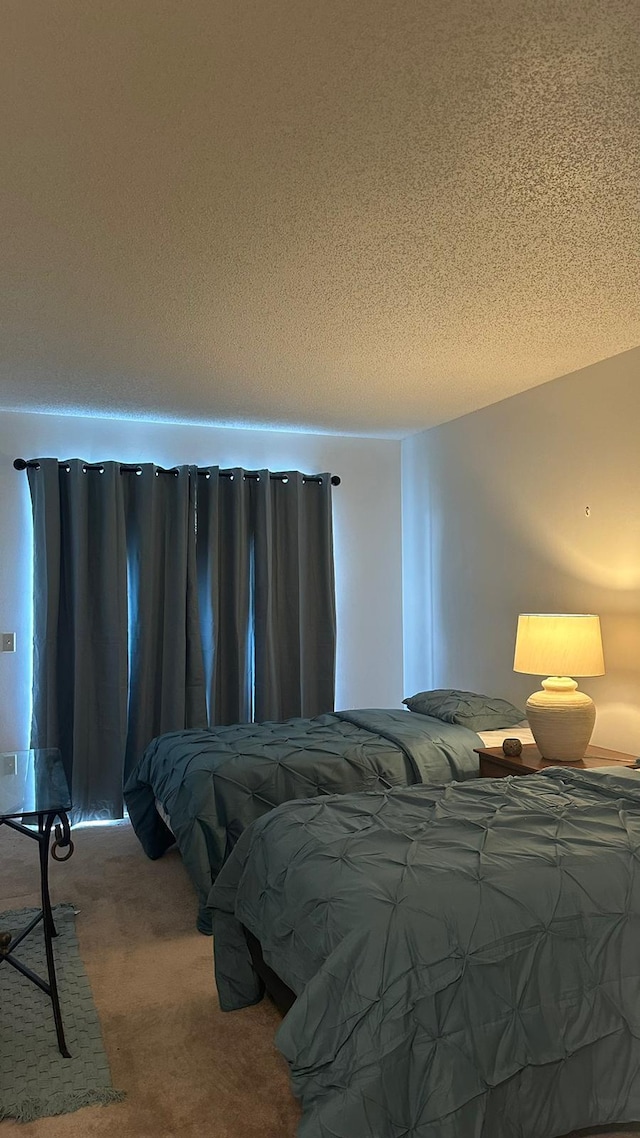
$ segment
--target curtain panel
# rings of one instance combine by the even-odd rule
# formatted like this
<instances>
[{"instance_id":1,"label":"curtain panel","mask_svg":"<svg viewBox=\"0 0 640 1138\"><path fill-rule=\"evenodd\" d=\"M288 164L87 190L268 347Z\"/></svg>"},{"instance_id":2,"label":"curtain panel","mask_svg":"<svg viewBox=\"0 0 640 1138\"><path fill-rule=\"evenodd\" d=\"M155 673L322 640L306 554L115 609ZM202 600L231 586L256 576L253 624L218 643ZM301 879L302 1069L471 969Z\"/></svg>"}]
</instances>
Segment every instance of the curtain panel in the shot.
<instances>
[{"instance_id":1,"label":"curtain panel","mask_svg":"<svg viewBox=\"0 0 640 1138\"><path fill-rule=\"evenodd\" d=\"M252 610L251 591L253 547L250 506L250 481L244 477L244 471L237 468L222 477L217 465L202 470L198 482L197 519L197 551L198 591L206 689L208 722L212 725L226 725L251 721L253 714L253 659L251 625Z\"/></svg>"},{"instance_id":2,"label":"curtain panel","mask_svg":"<svg viewBox=\"0 0 640 1138\"><path fill-rule=\"evenodd\" d=\"M136 473L128 473L122 478L127 542L129 630L129 700L128 729L124 770L126 779L152 738L168 731L207 725L204 673L198 609L195 523L197 484L197 467L184 466L165 473L152 464L141 464Z\"/></svg>"},{"instance_id":3,"label":"curtain panel","mask_svg":"<svg viewBox=\"0 0 640 1138\"><path fill-rule=\"evenodd\" d=\"M300 716L309 717L334 709L336 626L330 475L323 474L320 481L306 480L300 472L290 471L277 478L270 478L268 471L260 471L258 479L251 483L254 540L255 604L255 720L260 721Z\"/></svg>"},{"instance_id":4,"label":"curtain panel","mask_svg":"<svg viewBox=\"0 0 640 1138\"><path fill-rule=\"evenodd\" d=\"M38 459L39 469L28 467L34 523L34 599L32 747L54 747L60 749L70 783L75 817L104 818L122 817L124 762L127 727L127 595L126 546L122 480L118 463L106 462L96 470L75 459L61 465L55 458Z\"/></svg>"},{"instance_id":5,"label":"curtain panel","mask_svg":"<svg viewBox=\"0 0 640 1138\"><path fill-rule=\"evenodd\" d=\"M122 784L150 741L159 734L192 727L316 715L334 709L336 631L330 474L307 478L298 471L279 473L182 466L168 471L151 464L127 467L43 458L27 463L34 527L34 627L32 747L59 747L71 782L75 818L122 817Z\"/></svg>"}]
</instances>

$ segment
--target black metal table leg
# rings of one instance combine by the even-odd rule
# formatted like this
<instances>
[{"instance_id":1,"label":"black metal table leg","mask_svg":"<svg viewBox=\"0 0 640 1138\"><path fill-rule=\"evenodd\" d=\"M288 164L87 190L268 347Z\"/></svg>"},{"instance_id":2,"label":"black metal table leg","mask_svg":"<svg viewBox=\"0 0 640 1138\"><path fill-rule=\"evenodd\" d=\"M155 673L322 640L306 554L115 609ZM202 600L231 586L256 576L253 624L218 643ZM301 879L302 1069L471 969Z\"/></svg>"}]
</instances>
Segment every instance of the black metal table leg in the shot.
<instances>
[{"instance_id":1,"label":"black metal table leg","mask_svg":"<svg viewBox=\"0 0 640 1138\"><path fill-rule=\"evenodd\" d=\"M52 1004L58 1044L60 1052L66 1059L71 1057L66 1044L59 1000L52 942L52 938L58 936L53 919L49 891L48 866L50 839L51 831L56 815L48 814L40 827L41 815L39 819L40 839L39 843L41 878L41 888L44 936L50 994Z\"/></svg>"},{"instance_id":2,"label":"black metal table leg","mask_svg":"<svg viewBox=\"0 0 640 1138\"><path fill-rule=\"evenodd\" d=\"M49 929L50 936L55 938L58 934L54 924L50 900L48 874L48 862L51 830L56 816L46 816L38 815L39 850L40 872L41 878L41 892L44 927Z\"/></svg>"},{"instance_id":3,"label":"black metal table leg","mask_svg":"<svg viewBox=\"0 0 640 1138\"><path fill-rule=\"evenodd\" d=\"M72 1058L66 1044L58 991L52 940L58 935L53 918L49 889L48 862L50 852L55 860L67 860L73 852L69 821L65 811L57 810L37 813L37 831L12 818L2 817L0 823L37 841L39 848L41 891L41 908L26 928L16 935L3 934L0 940L0 964L8 963L27 979L38 986L51 999L59 1051L66 1058ZM15 950L36 927L42 921L43 926L48 982L27 966L14 955ZM54 843L50 850L51 832L56 818L60 819L61 826L56 826ZM63 858L56 854L57 849L67 850Z\"/></svg>"}]
</instances>

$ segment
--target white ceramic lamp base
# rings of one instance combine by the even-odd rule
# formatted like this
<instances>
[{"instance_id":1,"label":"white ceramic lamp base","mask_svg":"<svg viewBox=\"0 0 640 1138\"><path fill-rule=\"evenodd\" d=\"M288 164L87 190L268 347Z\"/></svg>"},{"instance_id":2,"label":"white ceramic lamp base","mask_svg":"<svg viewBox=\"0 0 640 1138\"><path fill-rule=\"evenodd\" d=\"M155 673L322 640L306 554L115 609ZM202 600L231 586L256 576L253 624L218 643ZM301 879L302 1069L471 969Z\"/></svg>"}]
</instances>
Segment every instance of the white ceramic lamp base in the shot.
<instances>
[{"instance_id":1,"label":"white ceramic lamp base","mask_svg":"<svg viewBox=\"0 0 640 1138\"><path fill-rule=\"evenodd\" d=\"M527 716L538 750L545 759L560 762L577 761L583 758L594 728L596 712L594 704L590 697L577 689L577 682L567 677L550 677L542 682L543 690L533 693L526 703Z\"/></svg>"}]
</instances>

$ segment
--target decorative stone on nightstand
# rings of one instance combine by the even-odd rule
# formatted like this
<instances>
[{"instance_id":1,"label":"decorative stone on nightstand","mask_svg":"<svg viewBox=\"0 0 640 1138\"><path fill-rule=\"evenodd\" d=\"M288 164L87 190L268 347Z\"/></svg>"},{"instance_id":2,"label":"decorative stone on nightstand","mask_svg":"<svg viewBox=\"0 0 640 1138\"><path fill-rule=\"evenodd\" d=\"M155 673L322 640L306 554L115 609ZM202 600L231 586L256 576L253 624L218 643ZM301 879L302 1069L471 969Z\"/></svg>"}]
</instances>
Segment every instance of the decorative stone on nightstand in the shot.
<instances>
[{"instance_id":1,"label":"decorative stone on nightstand","mask_svg":"<svg viewBox=\"0 0 640 1138\"><path fill-rule=\"evenodd\" d=\"M522 752L523 746L521 740L518 738L506 738L502 744L503 753L508 756L519 756Z\"/></svg>"}]
</instances>

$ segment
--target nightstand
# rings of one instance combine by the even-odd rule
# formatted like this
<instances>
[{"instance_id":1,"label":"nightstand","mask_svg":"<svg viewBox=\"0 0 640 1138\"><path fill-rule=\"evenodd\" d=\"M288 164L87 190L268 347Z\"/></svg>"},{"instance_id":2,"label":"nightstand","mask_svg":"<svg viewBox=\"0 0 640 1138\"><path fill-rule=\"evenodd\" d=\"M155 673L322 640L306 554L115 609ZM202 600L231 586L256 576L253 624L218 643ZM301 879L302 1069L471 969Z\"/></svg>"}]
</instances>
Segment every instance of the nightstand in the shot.
<instances>
[{"instance_id":1,"label":"nightstand","mask_svg":"<svg viewBox=\"0 0 640 1138\"><path fill-rule=\"evenodd\" d=\"M596 746L588 746L584 759L574 762L556 762L544 759L534 744L524 744L520 756L505 756L501 747L485 748L478 748L480 777L492 778L532 774L553 766L572 768L585 769L609 766L635 767L638 758L629 754Z\"/></svg>"}]
</instances>

